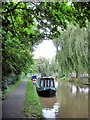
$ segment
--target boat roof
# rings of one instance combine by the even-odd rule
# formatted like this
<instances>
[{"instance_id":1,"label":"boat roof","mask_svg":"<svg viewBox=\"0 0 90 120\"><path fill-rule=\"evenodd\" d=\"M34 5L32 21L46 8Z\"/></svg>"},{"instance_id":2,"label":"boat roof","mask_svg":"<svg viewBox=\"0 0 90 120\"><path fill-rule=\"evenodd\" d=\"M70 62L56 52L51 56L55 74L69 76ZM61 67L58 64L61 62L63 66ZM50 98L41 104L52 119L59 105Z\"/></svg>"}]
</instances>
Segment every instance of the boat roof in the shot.
<instances>
[{"instance_id":1,"label":"boat roof","mask_svg":"<svg viewBox=\"0 0 90 120\"><path fill-rule=\"evenodd\" d=\"M52 77L43 77L40 79L55 79Z\"/></svg>"}]
</instances>

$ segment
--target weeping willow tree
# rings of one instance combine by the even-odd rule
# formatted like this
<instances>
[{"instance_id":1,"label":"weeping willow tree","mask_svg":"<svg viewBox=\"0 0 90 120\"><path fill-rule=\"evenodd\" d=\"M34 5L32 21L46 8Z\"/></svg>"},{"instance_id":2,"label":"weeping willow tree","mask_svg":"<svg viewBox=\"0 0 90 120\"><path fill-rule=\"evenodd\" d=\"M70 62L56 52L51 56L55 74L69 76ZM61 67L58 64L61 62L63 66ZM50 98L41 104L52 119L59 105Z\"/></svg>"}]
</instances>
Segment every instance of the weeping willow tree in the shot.
<instances>
[{"instance_id":1,"label":"weeping willow tree","mask_svg":"<svg viewBox=\"0 0 90 120\"><path fill-rule=\"evenodd\" d=\"M57 76L58 69L59 69L54 59L54 57L50 62L50 60L42 57L41 58L35 59L34 63L35 61L34 67L37 73L40 74L41 74L42 78L44 76Z\"/></svg>"},{"instance_id":2,"label":"weeping willow tree","mask_svg":"<svg viewBox=\"0 0 90 120\"><path fill-rule=\"evenodd\" d=\"M61 70L63 74L68 74L74 72L76 72L76 77L78 77L78 74L81 73L87 73L88 71L88 65L87 67L88 61L88 36L87 29L85 28L79 28L79 26L76 27L72 25L69 25L68 29L60 33L62 34L58 37L58 38L54 40L54 43L57 48L57 51L56 60L60 67L59 69Z\"/></svg>"}]
</instances>

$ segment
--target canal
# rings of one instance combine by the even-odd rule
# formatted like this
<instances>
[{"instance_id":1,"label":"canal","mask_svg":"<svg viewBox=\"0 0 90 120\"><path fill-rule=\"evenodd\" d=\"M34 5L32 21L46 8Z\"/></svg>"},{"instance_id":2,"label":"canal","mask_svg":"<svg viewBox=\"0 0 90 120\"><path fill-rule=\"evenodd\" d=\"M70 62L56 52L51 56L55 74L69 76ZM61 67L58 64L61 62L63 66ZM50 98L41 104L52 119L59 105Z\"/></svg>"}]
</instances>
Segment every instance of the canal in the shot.
<instances>
[{"instance_id":1,"label":"canal","mask_svg":"<svg viewBox=\"0 0 90 120\"><path fill-rule=\"evenodd\" d=\"M56 95L57 96L49 98L41 97L40 98L41 103L43 108L42 111L44 117L47 118L88 118L88 97L89 87L86 85L77 85L70 83L61 83L57 86L57 90Z\"/></svg>"}]
</instances>

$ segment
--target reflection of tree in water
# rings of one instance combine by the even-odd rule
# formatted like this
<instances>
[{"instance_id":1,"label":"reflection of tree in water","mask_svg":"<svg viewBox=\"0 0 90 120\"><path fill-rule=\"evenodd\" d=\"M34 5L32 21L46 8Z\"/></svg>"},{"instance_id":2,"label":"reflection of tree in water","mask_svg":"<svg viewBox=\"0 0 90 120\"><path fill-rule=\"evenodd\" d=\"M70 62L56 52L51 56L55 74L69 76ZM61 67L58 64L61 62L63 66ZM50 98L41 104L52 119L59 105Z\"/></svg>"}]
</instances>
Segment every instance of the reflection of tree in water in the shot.
<instances>
[{"instance_id":1,"label":"reflection of tree in water","mask_svg":"<svg viewBox=\"0 0 90 120\"><path fill-rule=\"evenodd\" d=\"M42 112L45 118L56 118L57 113L58 115L59 108L60 107L58 102L57 104L57 100L56 97L53 97L49 98L40 98L41 102L43 107Z\"/></svg>"},{"instance_id":2,"label":"reflection of tree in water","mask_svg":"<svg viewBox=\"0 0 90 120\"><path fill-rule=\"evenodd\" d=\"M73 84L62 84L58 87L57 96L57 102L60 103L60 110L57 116L57 118L73 118L84 117L84 118L88 116L88 98L87 100L88 96L89 89L86 85L84 88L84 85L81 89L81 86L77 86Z\"/></svg>"},{"instance_id":3,"label":"reflection of tree in water","mask_svg":"<svg viewBox=\"0 0 90 120\"><path fill-rule=\"evenodd\" d=\"M76 96L77 91L77 87L73 85L71 88L72 94L74 96Z\"/></svg>"},{"instance_id":4,"label":"reflection of tree in water","mask_svg":"<svg viewBox=\"0 0 90 120\"><path fill-rule=\"evenodd\" d=\"M40 97L40 101L41 101L43 107L46 108L52 108L57 101L56 97L50 97L48 98L44 97Z\"/></svg>"},{"instance_id":5,"label":"reflection of tree in water","mask_svg":"<svg viewBox=\"0 0 90 120\"><path fill-rule=\"evenodd\" d=\"M83 87L79 87L79 92L82 93L88 93L89 92L89 88L88 87L82 88Z\"/></svg>"},{"instance_id":6,"label":"reflection of tree in water","mask_svg":"<svg viewBox=\"0 0 90 120\"><path fill-rule=\"evenodd\" d=\"M89 90L88 86L84 86L74 85L70 85L68 86L70 89L70 91L73 96L75 96L80 93L88 93L89 91Z\"/></svg>"},{"instance_id":7,"label":"reflection of tree in water","mask_svg":"<svg viewBox=\"0 0 90 120\"><path fill-rule=\"evenodd\" d=\"M57 113L58 115L59 109L59 104L57 103L55 103L53 107L52 105L52 108L47 108L47 107L42 109L43 114L45 118L56 118Z\"/></svg>"}]
</instances>

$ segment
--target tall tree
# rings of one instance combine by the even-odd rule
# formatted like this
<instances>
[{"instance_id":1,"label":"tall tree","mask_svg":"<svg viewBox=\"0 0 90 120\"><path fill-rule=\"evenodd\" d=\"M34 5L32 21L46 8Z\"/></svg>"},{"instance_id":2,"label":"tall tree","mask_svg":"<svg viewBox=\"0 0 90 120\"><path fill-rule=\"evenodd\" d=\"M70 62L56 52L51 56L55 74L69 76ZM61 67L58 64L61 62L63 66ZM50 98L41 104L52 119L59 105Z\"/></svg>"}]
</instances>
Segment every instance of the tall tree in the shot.
<instances>
[{"instance_id":1,"label":"tall tree","mask_svg":"<svg viewBox=\"0 0 90 120\"><path fill-rule=\"evenodd\" d=\"M88 36L87 29L85 28L80 29L79 27L76 27L72 25L69 25L68 29L65 31L61 33L60 37L59 37L56 39L54 41L55 44L58 43L57 45L59 49L56 56L57 56L56 58L58 61L61 69L64 73L67 72L65 73L76 71L76 75L78 76L78 71L79 73L82 72L89 72L87 71L88 65ZM56 42L57 41L59 42Z\"/></svg>"},{"instance_id":2,"label":"tall tree","mask_svg":"<svg viewBox=\"0 0 90 120\"><path fill-rule=\"evenodd\" d=\"M89 16L90 16L90 12L89 8L90 6L90 2L80 3L72 3L70 6L67 2L61 3L63 2L39 2L41 3L33 2L17 2L19 3L11 2L2 2L2 47L3 67L3 76L6 76L13 72L18 75L22 70L27 71L28 66L33 63L32 56L33 47L34 45L39 43L44 39L52 38L52 39L59 36L61 31L67 29L68 23L79 24L80 27L86 26L87 20L90 21Z\"/></svg>"}]
</instances>

